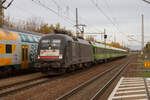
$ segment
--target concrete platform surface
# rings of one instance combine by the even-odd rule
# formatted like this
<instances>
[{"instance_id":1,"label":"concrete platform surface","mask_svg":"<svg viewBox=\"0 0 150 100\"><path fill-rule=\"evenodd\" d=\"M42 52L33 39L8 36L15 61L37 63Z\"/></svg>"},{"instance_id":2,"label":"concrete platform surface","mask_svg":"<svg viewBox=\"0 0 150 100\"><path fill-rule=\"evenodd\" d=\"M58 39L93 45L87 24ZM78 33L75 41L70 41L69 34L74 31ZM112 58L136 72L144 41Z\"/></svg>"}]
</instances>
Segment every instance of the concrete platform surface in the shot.
<instances>
[{"instance_id":1,"label":"concrete platform surface","mask_svg":"<svg viewBox=\"0 0 150 100\"><path fill-rule=\"evenodd\" d=\"M150 96L149 97L150 87L150 78L136 77L122 77L119 81L118 83L110 95L108 99L109 100L148 100L148 99Z\"/></svg>"}]
</instances>

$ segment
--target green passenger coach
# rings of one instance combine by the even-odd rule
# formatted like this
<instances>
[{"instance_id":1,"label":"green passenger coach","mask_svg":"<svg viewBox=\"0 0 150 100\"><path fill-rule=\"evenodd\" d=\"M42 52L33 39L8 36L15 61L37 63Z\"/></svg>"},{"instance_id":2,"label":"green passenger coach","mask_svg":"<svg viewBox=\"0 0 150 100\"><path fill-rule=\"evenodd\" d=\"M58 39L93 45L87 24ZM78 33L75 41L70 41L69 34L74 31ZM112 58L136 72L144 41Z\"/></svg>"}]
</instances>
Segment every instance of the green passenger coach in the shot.
<instances>
[{"instance_id":1,"label":"green passenger coach","mask_svg":"<svg viewBox=\"0 0 150 100\"><path fill-rule=\"evenodd\" d=\"M113 47L98 43L92 43L94 55L94 60L96 61L110 59L121 57L125 56L127 52L126 50L121 49Z\"/></svg>"}]
</instances>

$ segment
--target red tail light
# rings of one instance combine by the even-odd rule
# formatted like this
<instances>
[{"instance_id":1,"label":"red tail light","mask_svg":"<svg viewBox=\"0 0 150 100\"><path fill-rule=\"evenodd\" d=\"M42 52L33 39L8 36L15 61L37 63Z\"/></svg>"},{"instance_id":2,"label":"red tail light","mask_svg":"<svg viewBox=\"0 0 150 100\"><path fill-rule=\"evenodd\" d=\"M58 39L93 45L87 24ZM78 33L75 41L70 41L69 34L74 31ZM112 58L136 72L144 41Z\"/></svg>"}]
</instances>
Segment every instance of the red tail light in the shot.
<instances>
[{"instance_id":1,"label":"red tail light","mask_svg":"<svg viewBox=\"0 0 150 100\"><path fill-rule=\"evenodd\" d=\"M40 59L59 59L59 56L41 56Z\"/></svg>"}]
</instances>

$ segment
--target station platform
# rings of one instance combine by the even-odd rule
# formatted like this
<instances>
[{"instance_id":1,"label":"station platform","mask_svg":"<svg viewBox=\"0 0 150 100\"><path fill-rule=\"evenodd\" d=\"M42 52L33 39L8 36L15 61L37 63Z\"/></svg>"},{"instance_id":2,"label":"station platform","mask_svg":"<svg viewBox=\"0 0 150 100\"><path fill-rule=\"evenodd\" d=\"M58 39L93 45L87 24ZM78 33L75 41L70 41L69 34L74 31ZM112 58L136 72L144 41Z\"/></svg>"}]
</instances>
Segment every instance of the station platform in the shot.
<instances>
[{"instance_id":1,"label":"station platform","mask_svg":"<svg viewBox=\"0 0 150 100\"><path fill-rule=\"evenodd\" d=\"M109 100L148 100L148 99L150 96L149 91L150 93L150 78L134 77L122 77L119 81L118 83L110 95L108 99Z\"/></svg>"}]
</instances>

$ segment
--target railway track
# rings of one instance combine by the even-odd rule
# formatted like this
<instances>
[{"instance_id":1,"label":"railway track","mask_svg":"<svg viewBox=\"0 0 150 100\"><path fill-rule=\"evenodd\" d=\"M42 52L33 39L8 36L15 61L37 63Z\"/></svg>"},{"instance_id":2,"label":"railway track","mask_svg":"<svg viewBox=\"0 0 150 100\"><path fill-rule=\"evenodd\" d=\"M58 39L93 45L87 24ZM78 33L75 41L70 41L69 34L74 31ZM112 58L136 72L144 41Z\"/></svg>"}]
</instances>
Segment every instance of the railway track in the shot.
<instances>
[{"instance_id":1,"label":"railway track","mask_svg":"<svg viewBox=\"0 0 150 100\"><path fill-rule=\"evenodd\" d=\"M97 92L91 99L92 100L97 100L100 95L103 94L103 93L107 88L117 77L118 75L119 77L119 74L124 70L122 69L126 69L125 68L129 63L131 61L127 61L127 63L125 63L122 67L110 80Z\"/></svg>"},{"instance_id":2,"label":"railway track","mask_svg":"<svg viewBox=\"0 0 150 100\"><path fill-rule=\"evenodd\" d=\"M27 79L22 81L23 80L19 80L15 82L9 83L9 84L6 82L6 85L0 84L0 97L1 97L11 94L15 93L21 90L30 88L34 86L42 84L48 82L52 80L52 77L51 79L47 78L42 75L40 75L36 74L35 76L31 78L31 77ZM4 82L8 80L3 80L3 82ZM11 79L14 80L15 78ZM32 75L31 73L30 77ZM20 78L24 78L22 77L20 77ZM1 79L0 83L2 81ZM23 76L25 77L27 76ZM16 79L17 78L18 78L17 76Z\"/></svg>"},{"instance_id":3,"label":"railway track","mask_svg":"<svg viewBox=\"0 0 150 100\"><path fill-rule=\"evenodd\" d=\"M24 90L27 89L40 85L44 83L48 83L54 81L58 79L58 80L64 78L65 78L71 75L79 73L83 71L86 71L84 70L80 70L72 73L66 73L65 75L52 77L49 78L41 75L35 75L33 78L33 75L30 75L30 79L22 79L21 81L13 82L9 83L9 84L6 82L2 82L2 80L0 80L0 97L6 97L8 95L12 94L16 94L16 93ZM110 69L112 69L116 67L116 66L115 64L113 68ZM6 79L9 80L11 79ZM19 79L21 79L20 77Z\"/></svg>"},{"instance_id":4,"label":"railway track","mask_svg":"<svg viewBox=\"0 0 150 100\"><path fill-rule=\"evenodd\" d=\"M8 95L18 93L16 92L24 90L30 88L31 88L38 85L49 82L55 80L59 78L62 79L60 78L66 77L70 75L75 74L81 71L82 71L84 70L79 70L73 73L67 73L61 76L55 76L49 77L49 78L42 74L37 73L35 74L25 75L11 78L0 80L0 97L4 97Z\"/></svg>"},{"instance_id":5,"label":"railway track","mask_svg":"<svg viewBox=\"0 0 150 100\"><path fill-rule=\"evenodd\" d=\"M30 82L30 81L39 79L43 77L44 76L39 73L34 73L36 74L33 74L21 76L9 78L0 80L0 90L2 90L10 87L24 83Z\"/></svg>"},{"instance_id":6,"label":"railway track","mask_svg":"<svg viewBox=\"0 0 150 100\"><path fill-rule=\"evenodd\" d=\"M107 88L117 77L129 63L130 61L128 58L123 64L119 65L115 65L111 68L107 70L102 73L101 73L93 78L84 83L80 85L68 92L56 99L59 100L67 100L65 99L72 100L97 100L99 96L103 94L103 93ZM110 78L107 78L108 77Z\"/></svg>"}]
</instances>

